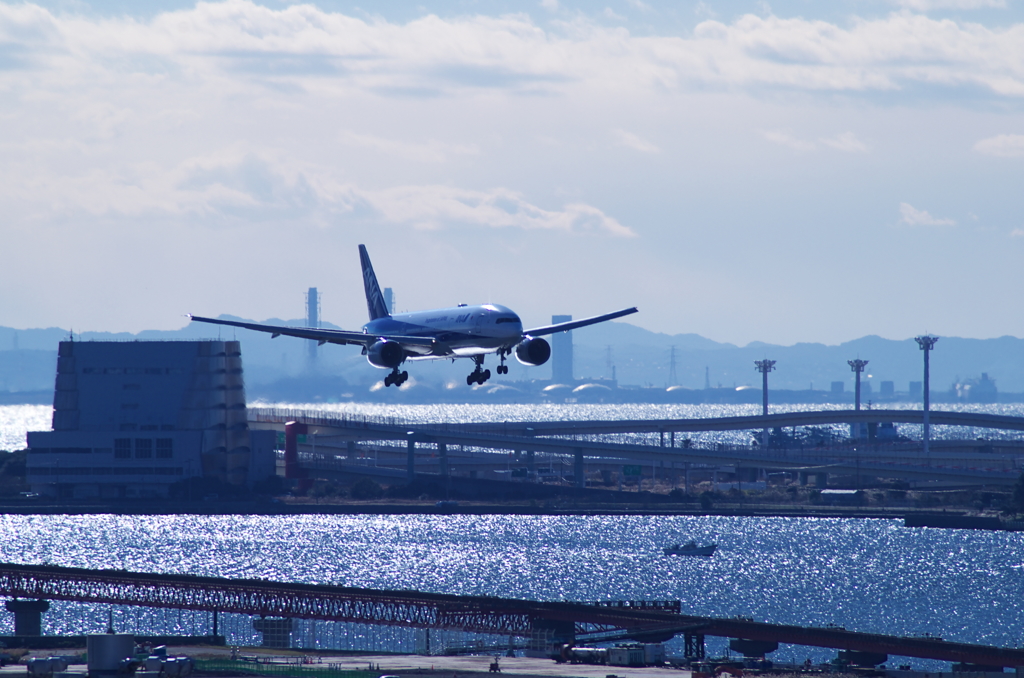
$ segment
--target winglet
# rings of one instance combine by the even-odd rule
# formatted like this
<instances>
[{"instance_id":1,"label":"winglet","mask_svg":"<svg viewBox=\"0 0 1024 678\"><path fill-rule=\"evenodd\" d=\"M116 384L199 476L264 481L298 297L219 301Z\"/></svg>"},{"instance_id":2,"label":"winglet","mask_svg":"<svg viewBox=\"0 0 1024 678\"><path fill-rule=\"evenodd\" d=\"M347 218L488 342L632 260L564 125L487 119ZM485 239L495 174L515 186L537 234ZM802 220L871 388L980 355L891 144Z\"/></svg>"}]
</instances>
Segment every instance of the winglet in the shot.
<instances>
[{"instance_id":1,"label":"winglet","mask_svg":"<svg viewBox=\"0 0 1024 678\"><path fill-rule=\"evenodd\" d=\"M380 318L390 316L385 304L383 296L376 277L365 245L359 244L359 251L369 316L371 321Z\"/></svg>"}]
</instances>

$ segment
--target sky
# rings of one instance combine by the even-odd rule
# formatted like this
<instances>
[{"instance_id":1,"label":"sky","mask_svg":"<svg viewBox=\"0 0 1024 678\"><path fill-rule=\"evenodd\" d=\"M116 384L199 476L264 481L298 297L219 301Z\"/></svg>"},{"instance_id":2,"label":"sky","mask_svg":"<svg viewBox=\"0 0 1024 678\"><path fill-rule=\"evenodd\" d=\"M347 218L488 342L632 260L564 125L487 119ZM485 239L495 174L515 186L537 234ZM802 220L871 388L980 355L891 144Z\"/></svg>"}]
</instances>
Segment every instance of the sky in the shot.
<instances>
[{"instance_id":1,"label":"sky","mask_svg":"<svg viewBox=\"0 0 1024 678\"><path fill-rule=\"evenodd\" d=\"M307 287L320 289L323 319L354 330L367 321L356 245L366 243L382 285L394 288L398 311L493 301L516 309L527 326L547 324L552 314L593 315L635 305L641 310L628 321L658 333L695 333L724 343L839 343L871 334L898 340L924 333L979 338L1024 334L1024 4L1010 0L865 0L765 2L488 2L293 3L280 1L156 2L54 0L0 5L0 326L115 332L182 328L186 315L301 318Z\"/></svg>"}]
</instances>

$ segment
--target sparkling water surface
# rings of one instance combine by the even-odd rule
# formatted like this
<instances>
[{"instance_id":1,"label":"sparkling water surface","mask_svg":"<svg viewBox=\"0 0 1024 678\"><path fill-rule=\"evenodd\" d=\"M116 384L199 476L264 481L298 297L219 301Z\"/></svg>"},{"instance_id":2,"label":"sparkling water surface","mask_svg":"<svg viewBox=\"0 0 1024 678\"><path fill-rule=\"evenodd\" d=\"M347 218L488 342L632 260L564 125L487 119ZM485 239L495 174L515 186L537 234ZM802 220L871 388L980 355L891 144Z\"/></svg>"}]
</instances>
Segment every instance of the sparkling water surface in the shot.
<instances>
[{"instance_id":1,"label":"sparkling water surface","mask_svg":"<svg viewBox=\"0 0 1024 678\"><path fill-rule=\"evenodd\" d=\"M382 516L4 516L0 521L0 561L236 577L263 577L274 580L548 600L679 599L688 613L718 616L747 616L762 621L821 626L835 624L853 630L902 635L936 635L952 640L1016 647L1024 637L1024 534L908 528L893 520L686 517ZM662 546L692 538L699 542L716 541L721 547L712 559L661 556Z\"/></svg>"},{"instance_id":2,"label":"sparkling water surface","mask_svg":"<svg viewBox=\"0 0 1024 678\"><path fill-rule=\"evenodd\" d=\"M379 516L0 516L0 561L240 577L264 577L276 580L552 600L680 599L685 612L718 616L743 616L770 622L825 626L832 623L852 630L903 635L936 635L951 640L1007 646L1024 645L1024 533L905 528L894 520L691 517ZM363 414L407 417L416 421L465 420L566 418L567 406L438 408L411 406L399 408L362 407ZM104 607L57 603L47 616L48 632L81 631L83 624L105 627ZM693 406L643 406L627 415L620 406L574 406L569 409L587 419L620 416L692 416ZM720 551L711 559L664 557L661 547L690 539L718 542ZM49 407L44 413L22 409L21 432L47 418ZM747 408L714 406L704 416L740 413ZM800 648L799 653L824 658L835 653ZM0 407L0 422L18 418ZM939 664L914 660L915 665L933 669ZM995 405L990 411L1015 414ZM4 429L5 441L18 436Z\"/></svg>"}]
</instances>

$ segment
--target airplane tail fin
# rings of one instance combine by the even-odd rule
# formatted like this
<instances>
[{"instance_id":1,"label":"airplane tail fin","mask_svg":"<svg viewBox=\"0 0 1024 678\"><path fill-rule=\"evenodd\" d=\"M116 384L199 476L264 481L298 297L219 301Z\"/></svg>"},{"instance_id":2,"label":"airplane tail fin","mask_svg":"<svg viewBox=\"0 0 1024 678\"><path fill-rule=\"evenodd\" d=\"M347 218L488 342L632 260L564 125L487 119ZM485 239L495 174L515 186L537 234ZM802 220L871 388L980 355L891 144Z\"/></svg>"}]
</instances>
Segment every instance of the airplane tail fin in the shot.
<instances>
[{"instance_id":1,"label":"airplane tail fin","mask_svg":"<svg viewBox=\"0 0 1024 678\"><path fill-rule=\"evenodd\" d=\"M370 321L380 318L391 316L387 308L367 251L365 246L360 243L359 250L365 291Z\"/></svg>"}]
</instances>

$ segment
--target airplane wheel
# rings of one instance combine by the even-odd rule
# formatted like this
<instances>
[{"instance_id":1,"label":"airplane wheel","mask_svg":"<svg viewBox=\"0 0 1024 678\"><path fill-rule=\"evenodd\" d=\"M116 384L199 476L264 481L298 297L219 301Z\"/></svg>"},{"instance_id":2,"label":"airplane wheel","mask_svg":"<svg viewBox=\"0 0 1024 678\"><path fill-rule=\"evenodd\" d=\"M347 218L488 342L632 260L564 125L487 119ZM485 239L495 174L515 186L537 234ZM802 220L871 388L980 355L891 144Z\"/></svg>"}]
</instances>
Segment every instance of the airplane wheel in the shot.
<instances>
[{"instance_id":1,"label":"airplane wheel","mask_svg":"<svg viewBox=\"0 0 1024 678\"><path fill-rule=\"evenodd\" d=\"M392 383L392 375L390 374L384 378L384 381L385 387L389 387Z\"/></svg>"},{"instance_id":2,"label":"airplane wheel","mask_svg":"<svg viewBox=\"0 0 1024 678\"><path fill-rule=\"evenodd\" d=\"M491 373L489 369L484 371L482 375L481 384L486 381L491 377Z\"/></svg>"},{"instance_id":3,"label":"airplane wheel","mask_svg":"<svg viewBox=\"0 0 1024 678\"><path fill-rule=\"evenodd\" d=\"M468 376L467 377L466 381L468 386L471 386L474 382L474 376L476 376L472 374Z\"/></svg>"}]
</instances>

